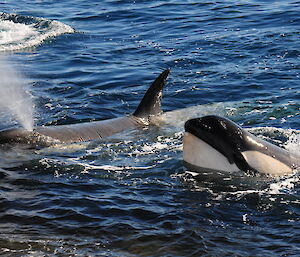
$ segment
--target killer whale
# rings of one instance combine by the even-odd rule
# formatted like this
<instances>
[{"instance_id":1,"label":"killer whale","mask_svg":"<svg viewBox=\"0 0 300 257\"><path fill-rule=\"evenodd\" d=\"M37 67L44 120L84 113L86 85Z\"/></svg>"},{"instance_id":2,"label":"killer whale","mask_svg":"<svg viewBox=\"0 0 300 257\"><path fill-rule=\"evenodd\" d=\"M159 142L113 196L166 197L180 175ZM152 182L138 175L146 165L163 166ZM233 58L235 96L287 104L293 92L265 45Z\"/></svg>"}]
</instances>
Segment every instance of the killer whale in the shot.
<instances>
[{"instance_id":1,"label":"killer whale","mask_svg":"<svg viewBox=\"0 0 300 257\"><path fill-rule=\"evenodd\" d=\"M278 146L272 144L255 136L233 122L227 118L212 115L202 117L188 120L185 124L185 133L183 141L183 158L185 166L195 171L208 170L215 170L228 172L243 171L247 172L252 171L264 174L278 176L289 174L300 168L300 156L292 153Z\"/></svg>"},{"instance_id":2,"label":"killer whale","mask_svg":"<svg viewBox=\"0 0 300 257\"><path fill-rule=\"evenodd\" d=\"M50 126L43 126L35 127L32 132L21 128L16 128L0 131L0 144L10 144L15 143L29 145L32 147L44 147L60 143L71 143L94 140L104 138L123 131L148 125L152 116L156 116L161 114L161 101L163 88L170 71L169 69L165 69L154 81L146 92L137 108L132 115L122 117L99 121L66 125Z\"/></svg>"}]
</instances>

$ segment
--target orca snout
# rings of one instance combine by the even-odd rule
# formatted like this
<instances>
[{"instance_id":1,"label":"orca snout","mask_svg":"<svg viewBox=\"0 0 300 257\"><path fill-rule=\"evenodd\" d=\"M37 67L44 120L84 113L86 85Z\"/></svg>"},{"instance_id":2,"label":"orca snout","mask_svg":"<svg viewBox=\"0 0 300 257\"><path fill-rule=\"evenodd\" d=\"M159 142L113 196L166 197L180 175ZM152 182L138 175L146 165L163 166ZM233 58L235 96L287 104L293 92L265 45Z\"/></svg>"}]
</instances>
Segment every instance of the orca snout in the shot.
<instances>
[{"instance_id":1,"label":"orca snout","mask_svg":"<svg viewBox=\"0 0 300 257\"><path fill-rule=\"evenodd\" d=\"M199 129L198 128L200 127L201 123L201 118L194 118L196 119L191 119L187 121L186 121L184 126L185 132L188 132L195 135Z\"/></svg>"},{"instance_id":2,"label":"orca snout","mask_svg":"<svg viewBox=\"0 0 300 257\"><path fill-rule=\"evenodd\" d=\"M188 132L201 139L209 137L212 135L218 134L215 132L224 130L224 122L222 118L217 116L211 115L207 116L205 116L188 120L185 124L185 131Z\"/></svg>"},{"instance_id":3,"label":"orca snout","mask_svg":"<svg viewBox=\"0 0 300 257\"><path fill-rule=\"evenodd\" d=\"M228 146L228 138L226 132L226 120L216 116L203 116L205 117L196 118L188 120L185 124L185 133L183 143L183 158L185 163L188 167L196 170L206 169L217 170L234 171L238 170L237 166L233 163L232 152Z\"/></svg>"}]
</instances>

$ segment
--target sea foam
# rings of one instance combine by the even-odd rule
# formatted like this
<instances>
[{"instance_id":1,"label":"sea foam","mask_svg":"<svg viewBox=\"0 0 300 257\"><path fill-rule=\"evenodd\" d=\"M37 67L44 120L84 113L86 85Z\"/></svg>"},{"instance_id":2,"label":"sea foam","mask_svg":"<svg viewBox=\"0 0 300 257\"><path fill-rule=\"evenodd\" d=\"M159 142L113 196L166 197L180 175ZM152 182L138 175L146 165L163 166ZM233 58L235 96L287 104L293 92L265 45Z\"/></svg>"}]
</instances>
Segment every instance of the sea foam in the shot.
<instances>
[{"instance_id":1,"label":"sea foam","mask_svg":"<svg viewBox=\"0 0 300 257\"><path fill-rule=\"evenodd\" d=\"M44 41L51 37L55 37L67 33L74 33L75 31L73 28L61 22L53 20L48 20L43 18L39 18L28 16L24 16L16 14L2 13L0 12L0 52L14 51L26 48L35 47L39 45Z\"/></svg>"}]
</instances>

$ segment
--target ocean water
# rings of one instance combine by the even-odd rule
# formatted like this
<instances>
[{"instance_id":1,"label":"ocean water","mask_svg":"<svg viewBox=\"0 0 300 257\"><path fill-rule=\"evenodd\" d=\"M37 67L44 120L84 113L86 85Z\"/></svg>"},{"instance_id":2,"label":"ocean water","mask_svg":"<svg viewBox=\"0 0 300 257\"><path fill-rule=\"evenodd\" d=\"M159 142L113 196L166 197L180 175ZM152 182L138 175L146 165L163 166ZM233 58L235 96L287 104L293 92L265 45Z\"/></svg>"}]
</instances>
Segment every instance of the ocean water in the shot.
<instances>
[{"instance_id":1,"label":"ocean water","mask_svg":"<svg viewBox=\"0 0 300 257\"><path fill-rule=\"evenodd\" d=\"M300 256L300 198L299 173L282 178L254 177L243 175L227 177L221 174L193 174L182 165L182 147L183 125L186 119L209 114L226 116L263 138L295 152L299 152L300 132L299 116L300 28L300 2L291 0L283 1L188 1L169 0L164 1L122 0L86 1L72 0L52 1L48 0L22 1L7 1L1 2L0 25L0 51L15 69L21 73L34 105L34 124L39 125L67 124L118 117L132 113L152 80L165 68L172 69L163 95L163 124L145 129L125 132L99 142L89 142L36 150L30 150L19 147L1 147L0 152L0 256ZM13 116L2 110L0 118L0 130L20 125Z\"/></svg>"}]
</instances>

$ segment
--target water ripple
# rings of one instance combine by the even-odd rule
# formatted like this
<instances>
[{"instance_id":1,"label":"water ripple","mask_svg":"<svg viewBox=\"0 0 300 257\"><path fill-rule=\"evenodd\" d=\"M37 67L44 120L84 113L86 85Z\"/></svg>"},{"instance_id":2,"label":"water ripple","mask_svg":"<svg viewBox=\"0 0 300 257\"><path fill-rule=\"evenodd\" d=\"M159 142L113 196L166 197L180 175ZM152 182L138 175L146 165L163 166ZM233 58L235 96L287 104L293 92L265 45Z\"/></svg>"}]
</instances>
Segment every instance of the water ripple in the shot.
<instances>
[{"instance_id":1,"label":"water ripple","mask_svg":"<svg viewBox=\"0 0 300 257\"><path fill-rule=\"evenodd\" d=\"M200 3L193 1L71 1L6 1L1 6L0 33L4 51L16 50L10 58L30 78L29 85L37 110L36 124L65 124L116 117L132 113L155 76L165 68L172 68L164 94L163 109L168 112L163 115L164 121L158 120L156 126L137 131L130 131L102 141L76 144L37 150L22 149L15 146L5 146L0 148L0 230L0 249L4 256L165 256L296 256L299 251L299 174L294 174L277 180L245 175L227 176L223 174L192 174L182 166L182 146L183 124L189 118L210 114L217 114L230 118L260 137L295 152L299 151L299 1L204 1ZM10 122L3 117L0 128L5 128ZM58 37L62 33L73 33ZM8 34L12 40L8 42Z\"/></svg>"}]
</instances>

